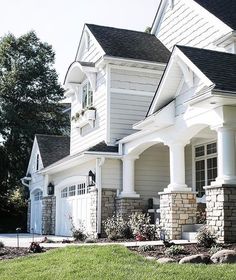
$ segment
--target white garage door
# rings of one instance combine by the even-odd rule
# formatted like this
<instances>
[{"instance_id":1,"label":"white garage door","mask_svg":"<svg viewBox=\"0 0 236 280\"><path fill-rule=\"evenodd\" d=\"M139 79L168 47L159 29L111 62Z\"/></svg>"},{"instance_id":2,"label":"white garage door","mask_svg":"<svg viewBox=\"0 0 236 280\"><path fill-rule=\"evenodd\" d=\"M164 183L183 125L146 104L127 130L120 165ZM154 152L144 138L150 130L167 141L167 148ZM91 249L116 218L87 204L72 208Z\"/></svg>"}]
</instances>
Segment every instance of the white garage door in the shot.
<instances>
[{"instance_id":1,"label":"white garage door","mask_svg":"<svg viewBox=\"0 0 236 280\"><path fill-rule=\"evenodd\" d=\"M30 231L39 234L41 234L42 230L42 191L37 191L32 195L31 200L31 224Z\"/></svg>"},{"instance_id":2,"label":"white garage door","mask_svg":"<svg viewBox=\"0 0 236 280\"><path fill-rule=\"evenodd\" d=\"M88 189L85 182L80 184L74 185L67 187L63 188L57 196L57 207L56 234L63 236L72 236L72 222L76 229L84 227L86 231L89 231L90 223L90 203Z\"/></svg>"}]
</instances>

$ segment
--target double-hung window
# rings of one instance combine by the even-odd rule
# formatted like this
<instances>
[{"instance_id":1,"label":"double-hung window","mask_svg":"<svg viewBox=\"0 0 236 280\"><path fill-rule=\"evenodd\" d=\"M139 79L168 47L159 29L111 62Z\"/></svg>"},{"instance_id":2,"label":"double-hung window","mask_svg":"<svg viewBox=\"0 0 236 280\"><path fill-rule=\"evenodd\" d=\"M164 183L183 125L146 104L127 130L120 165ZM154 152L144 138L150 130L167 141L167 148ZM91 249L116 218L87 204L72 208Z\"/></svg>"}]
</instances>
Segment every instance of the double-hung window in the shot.
<instances>
[{"instance_id":1,"label":"double-hung window","mask_svg":"<svg viewBox=\"0 0 236 280\"><path fill-rule=\"evenodd\" d=\"M204 186L208 186L210 185L212 181L214 181L217 176L217 144L218 143L215 142L202 145L196 146L194 150L195 154L195 177L196 191L198 192L198 196L201 197L205 194L205 192L203 188Z\"/></svg>"},{"instance_id":2,"label":"double-hung window","mask_svg":"<svg viewBox=\"0 0 236 280\"><path fill-rule=\"evenodd\" d=\"M88 82L83 86L82 91L82 106L83 110L84 108L88 108L93 106L93 92L91 86L89 82Z\"/></svg>"}]
</instances>

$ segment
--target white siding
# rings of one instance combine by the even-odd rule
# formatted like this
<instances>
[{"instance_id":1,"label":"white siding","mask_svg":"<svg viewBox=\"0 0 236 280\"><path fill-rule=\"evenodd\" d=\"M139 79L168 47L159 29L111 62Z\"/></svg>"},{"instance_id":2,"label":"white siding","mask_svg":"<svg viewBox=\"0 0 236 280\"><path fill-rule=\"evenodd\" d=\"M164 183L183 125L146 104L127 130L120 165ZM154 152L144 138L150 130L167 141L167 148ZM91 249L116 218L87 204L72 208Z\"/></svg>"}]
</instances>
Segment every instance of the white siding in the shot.
<instances>
[{"instance_id":1,"label":"white siding","mask_svg":"<svg viewBox=\"0 0 236 280\"><path fill-rule=\"evenodd\" d=\"M89 147L90 147L100 142L105 140L106 128L106 73L104 69L97 72L97 87L94 93L94 106L96 109L96 119L94 127L87 125L80 131L80 129L75 127L74 123L72 120L71 133L71 155L82 151ZM78 95L78 102L74 101L72 104L72 116L76 114L82 107L81 103L82 97L82 87Z\"/></svg>"},{"instance_id":2,"label":"white siding","mask_svg":"<svg viewBox=\"0 0 236 280\"><path fill-rule=\"evenodd\" d=\"M144 119L153 97L161 77L161 73L163 73L159 71L150 73L146 73L144 68L142 72L140 71L136 71L121 69L111 69L111 78L110 101L110 110L111 114L110 119L110 123L111 143L116 142L115 141L135 132L132 128L133 124L134 124Z\"/></svg>"},{"instance_id":3,"label":"white siding","mask_svg":"<svg viewBox=\"0 0 236 280\"><path fill-rule=\"evenodd\" d=\"M135 163L135 190L147 203L149 198L158 197L158 192L162 192L167 186L170 182L169 167L169 150L167 146L161 145L155 145L145 151L141 154L139 159Z\"/></svg>"},{"instance_id":4,"label":"white siding","mask_svg":"<svg viewBox=\"0 0 236 280\"><path fill-rule=\"evenodd\" d=\"M173 9L169 5L166 10L163 16L161 24L156 34L156 35L167 48L171 50L175 44L181 45L185 45L202 48L212 48L212 44L216 39L220 38L227 33L225 26L220 21L217 25L214 19L214 22L211 17L205 12L200 13L198 8L197 10L192 1L176 0Z\"/></svg>"},{"instance_id":5,"label":"white siding","mask_svg":"<svg viewBox=\"0 0 236 280\"><path fill-rule=\"evenodd\" d=\"M106 159L104 164L102 167L102 188L114 189L118 189L121 190L122 188L122 164L121 160L110 159Z\"/></svg>"}]
</instances>

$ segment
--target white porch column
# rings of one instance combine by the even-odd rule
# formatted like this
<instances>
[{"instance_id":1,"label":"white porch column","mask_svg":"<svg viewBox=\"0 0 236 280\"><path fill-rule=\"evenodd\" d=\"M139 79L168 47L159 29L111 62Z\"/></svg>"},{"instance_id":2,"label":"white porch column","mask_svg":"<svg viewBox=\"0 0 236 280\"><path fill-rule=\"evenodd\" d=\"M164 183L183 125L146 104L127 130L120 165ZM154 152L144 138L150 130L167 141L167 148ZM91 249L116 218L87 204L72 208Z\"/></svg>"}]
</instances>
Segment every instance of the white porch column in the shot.
<instances>
[{"instance_id":1,"label":"white porch column","mask_svg":"<svg viewBox=\"0 0 236 280\"><path fill-rule=\"evenodd\" d=\"M169 192L170 191L190 191L192 190L186 186L185 181L185 149L186 143L180 142L173 142L169 144L168 143L169 148L170 158L170 183L165 191Z\"/></svg>"},{"instance_id":2,"label":"white porch column","mask_svg":"<svg viewBox=\"0 0 236 280\"><path fill-rule=\"evenodd\" d=\"M123 191L121 192L120 197L137 198L141 197L140 196L140 195L135 192L135 179L134 175L135 171L135 160L139 158L138 157L124 156L123 161Z\"/></svg>"},{"instance_id":3,"label":"white porch column","mask_svg":"<svg viewBox=\"0 0 236 280\"><path fill-rule=\"evenodd\" d=\"M235 143L235 131L233 128L227 127L219 127L218 129L217 127L218 151L218 177L217 177L215 182L212 182L212 185L232 184L236 184L236 157L235 152L236 154Z\"/></svg>"}]
</instances>

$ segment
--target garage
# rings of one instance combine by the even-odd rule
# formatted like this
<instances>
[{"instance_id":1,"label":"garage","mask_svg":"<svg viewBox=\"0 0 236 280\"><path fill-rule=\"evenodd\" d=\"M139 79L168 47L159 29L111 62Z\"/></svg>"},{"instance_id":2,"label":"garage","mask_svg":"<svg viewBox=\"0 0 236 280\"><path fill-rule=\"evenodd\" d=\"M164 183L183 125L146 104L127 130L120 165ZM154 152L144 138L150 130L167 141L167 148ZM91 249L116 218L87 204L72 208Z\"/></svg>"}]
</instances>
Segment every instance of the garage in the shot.
<instances>
[{"instance_id":1,"label":"garage","mask_svg":"<svg viewBox=\"0 0 236 280\"><path fill-rule=\"evenodd\" d=\"M30 232L35 232L33 233L41 234L42 232L42 198L43 194L41 190L37 190L33 192L31 196L31 219Z\"/></svg>"},{"instance_id":2,"label":"garage","mask_svg":"<svg viewBox=\"0 0 236 280\"><path fill-rule=\"evenodd\" d=\"M56 220L56 234L62 236L72 236L72 222L76 229L83 227L87 232L89 230L90 222L90 196L88 192L88 188L86 183L82 183L78 184L67 186L61 188L57 195Z\"/></svg>"}]
</instances>

